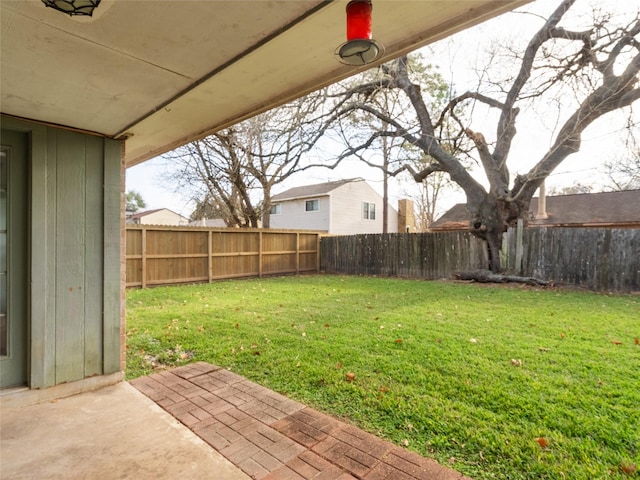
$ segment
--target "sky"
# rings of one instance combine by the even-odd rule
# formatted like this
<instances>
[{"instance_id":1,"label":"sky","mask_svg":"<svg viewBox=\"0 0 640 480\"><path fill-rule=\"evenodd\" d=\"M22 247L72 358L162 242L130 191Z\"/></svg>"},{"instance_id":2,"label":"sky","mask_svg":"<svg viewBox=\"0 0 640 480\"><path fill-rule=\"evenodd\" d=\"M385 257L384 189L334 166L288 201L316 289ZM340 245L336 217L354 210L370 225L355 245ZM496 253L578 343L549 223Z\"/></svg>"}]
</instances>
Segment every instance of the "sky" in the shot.
<instances>
[{"instance_id":1,"label":"sky","mask_svg":"<svg viewBox=\"0 0 640 480\"><path fill-rule=\"evenodd\" d=\"M429 62L438 66L440 72L447 80L451 80L456 91L474 90L478 79L474 70L480 70L488 62L484 49L496 42L527 42L531 35L522 32L540 27L540 20L534 14L547 15L558 5L558 0L538 0L528 8L533 14L509 13L419 50ZM601 190L605 183L601 168L606 161L612 161L625 154L622 130L627 116L613 113L596 122L584 132L581 150L564 161L546 180L547 189L568 187L576 183L594 186L594 191ZM518 123L518 134L515 138L508 165L513 175L526 172L538 161L553 139L552 132L557 126L556 106L549 105L538 111L522 111ZM172 168L166 159L159 157L127 169L126 176L126 191L139 191L147 205L147 209L168 208L187 217L193 209L193 203L175 191L164 177ZM367 167L354 160L345 160L335 170L319 169L295 175L274 189L273 195L292 187L346 178L363 177L381 194L382 190L382 173L378 170ZM587 14L594 8L612 8L620 15L638 8L633 2L612 0L578 0L575 5ZM409 177L390 180L389 190L392 206L416 187ZM457 203L465 201L462 192L445 192L439 202L440 214ZM470 126L490 138L496 124L487 122L488 115ZM640 122L640 115L635 111L635 120Z\"/></svg>"}]
</instances>

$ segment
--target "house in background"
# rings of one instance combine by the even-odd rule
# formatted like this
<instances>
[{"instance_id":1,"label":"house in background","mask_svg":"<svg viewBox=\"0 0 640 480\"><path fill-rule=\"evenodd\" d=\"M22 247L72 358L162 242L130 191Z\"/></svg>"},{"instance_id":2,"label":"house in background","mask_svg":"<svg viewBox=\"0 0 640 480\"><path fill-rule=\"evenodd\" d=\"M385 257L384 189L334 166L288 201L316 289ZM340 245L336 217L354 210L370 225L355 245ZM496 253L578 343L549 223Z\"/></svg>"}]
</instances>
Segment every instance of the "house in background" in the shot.
<instances>
[{"instance_id":1,"label":"house in background","mask_svg":"<svg viewBox=\"0 0 640 480\"><path fill-rule=\"evenodd\" d=\"M530 205L528 227L590 227L623 228L640 228L640 190L550 196L544 196L533 198ZM435 231L468 230L469 222L466 204L457 204L431 225L430 230Z\"/></svg>"},{"instance_id":2,"label":"house in background","mask_svg":"<svg viewBox=\"0 0 640 480\"><path fill-rule=\"evenodd\" d=\"M345 1L301 0L266 2L145 2L102 0L91 17L75 17L45 6L41 1L4 0L0 2L1 116L0 192L7 201L0 202L0 326L0 388L19 387L2 398L27 395L39 401L122 381L125 362L125 239L124 170L225 127L394 58L522 5L528 0L482 0L435 2L376 2L375 37L385 44L384 52L371 65L354 68L337 62L333 51L344 42Z\"/></svg>"},{"instance_id":3,"label":"house in background","mask_svg":"<svg viewBox=\"0 0 640 480\"><path fill-rule=\"evenodd\" d=\"M207 227L212 228L226 228L227 224L225 222L222 218L215 218L213 219L204 218L197 220L193 220L187 224L190 226Z\"/></svg>"},{"instance_id":4,"label":"house in background","mask_svg":"<svg viewBox=\"0 0 640 480\"><path fill-rule=\"evenodd\" d=\"M188 225L190 224L190 219L166 208L159 209L149 210L132 214L127 216L127 223L154 225L169 225L173 226Z\"/></svg>"},{"instance_id":5,"label":"house in background","mask_svg":"<svg viewBox=\"0 0 640 480\"><path fill-rule=\"evenodd\" d=\"M331 234L383 233L383 199L364 179L357 178L341 180L318 184L295 187L273 196L270 220L272 229L303 229L325 231ZM398 213L393 207L388 207L388 233L398 232Z\"/></svg>"}]
</instances>

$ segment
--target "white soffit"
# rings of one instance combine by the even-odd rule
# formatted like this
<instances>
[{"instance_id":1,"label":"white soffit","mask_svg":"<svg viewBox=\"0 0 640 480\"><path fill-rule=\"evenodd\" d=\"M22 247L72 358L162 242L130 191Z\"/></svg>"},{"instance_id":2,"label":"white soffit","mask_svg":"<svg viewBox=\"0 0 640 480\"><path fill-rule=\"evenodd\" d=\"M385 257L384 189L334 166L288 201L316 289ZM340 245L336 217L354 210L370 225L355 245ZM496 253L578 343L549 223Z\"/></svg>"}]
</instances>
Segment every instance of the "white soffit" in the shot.
<instances>
[{"instance_id":1,"label":"white soffit","mask_svg":"<svg viewBox=\"0 0 640 480\"><path fill-rule=\"evenodd\" d=\"M40 0L1 0L0 15L2 29L0 83L2 113L96 133L115 138L126 138L126 165L134 165L185 143L358 72L336 61L334 51L345 39L345 0L324 1L320 0L229 0L103 0L92 18L72 18L44 6ZM373 0L373 37L385 46L385 54L380 63L526 3L522 0Z\"/></svg>"}]
</instances>

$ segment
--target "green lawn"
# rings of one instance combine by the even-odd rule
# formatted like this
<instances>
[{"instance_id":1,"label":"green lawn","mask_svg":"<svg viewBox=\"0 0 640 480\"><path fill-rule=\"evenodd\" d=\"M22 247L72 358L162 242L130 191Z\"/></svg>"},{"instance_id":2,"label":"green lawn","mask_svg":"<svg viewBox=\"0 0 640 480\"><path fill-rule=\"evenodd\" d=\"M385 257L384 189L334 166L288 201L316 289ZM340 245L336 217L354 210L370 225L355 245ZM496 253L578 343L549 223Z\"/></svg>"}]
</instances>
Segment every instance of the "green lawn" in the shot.
<instances>
[{"instance_id":1,"label":"green lawn","mask_svg":"<svg viewBox=\"0 0 640 480\"><path fill-rule=\"evenodd\" d=\"M323 411L348 419L361 427L478 479L565 479L636 478L640 458L640 296L612 296L578 291L326 275L218 282L207 285L130 290L127 299L128 379L151 372L156 368L200 360L226 367L252 380Z\"/></svg>"}]
</instances>

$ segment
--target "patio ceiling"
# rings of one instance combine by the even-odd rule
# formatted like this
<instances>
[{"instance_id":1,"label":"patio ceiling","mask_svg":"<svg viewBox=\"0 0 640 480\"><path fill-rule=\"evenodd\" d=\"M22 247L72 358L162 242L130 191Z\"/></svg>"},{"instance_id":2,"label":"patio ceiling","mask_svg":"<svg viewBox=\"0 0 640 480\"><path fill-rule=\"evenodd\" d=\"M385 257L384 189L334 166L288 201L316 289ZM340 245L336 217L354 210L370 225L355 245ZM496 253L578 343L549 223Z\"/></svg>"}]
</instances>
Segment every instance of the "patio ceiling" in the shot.
<instances>
[{"instance_id":1,"label":"patio ceiling","mask_svg":"<svg viewBox=\"0 0 640 480\"><path fill-rule=\"evenodd\" d=\"M70 17L45 6L40 0L1 0L1 110L4 114L91 132L114 138L126 138L125 163L130 166L353 74L359 70L340 64L333 52L345 39L345 0L257 0L205 1L103 0L92 18ZM373 0L373 37L384 45L385 53L378 64L523 4L525 0Z\"/></svg>"}]
</instances>

